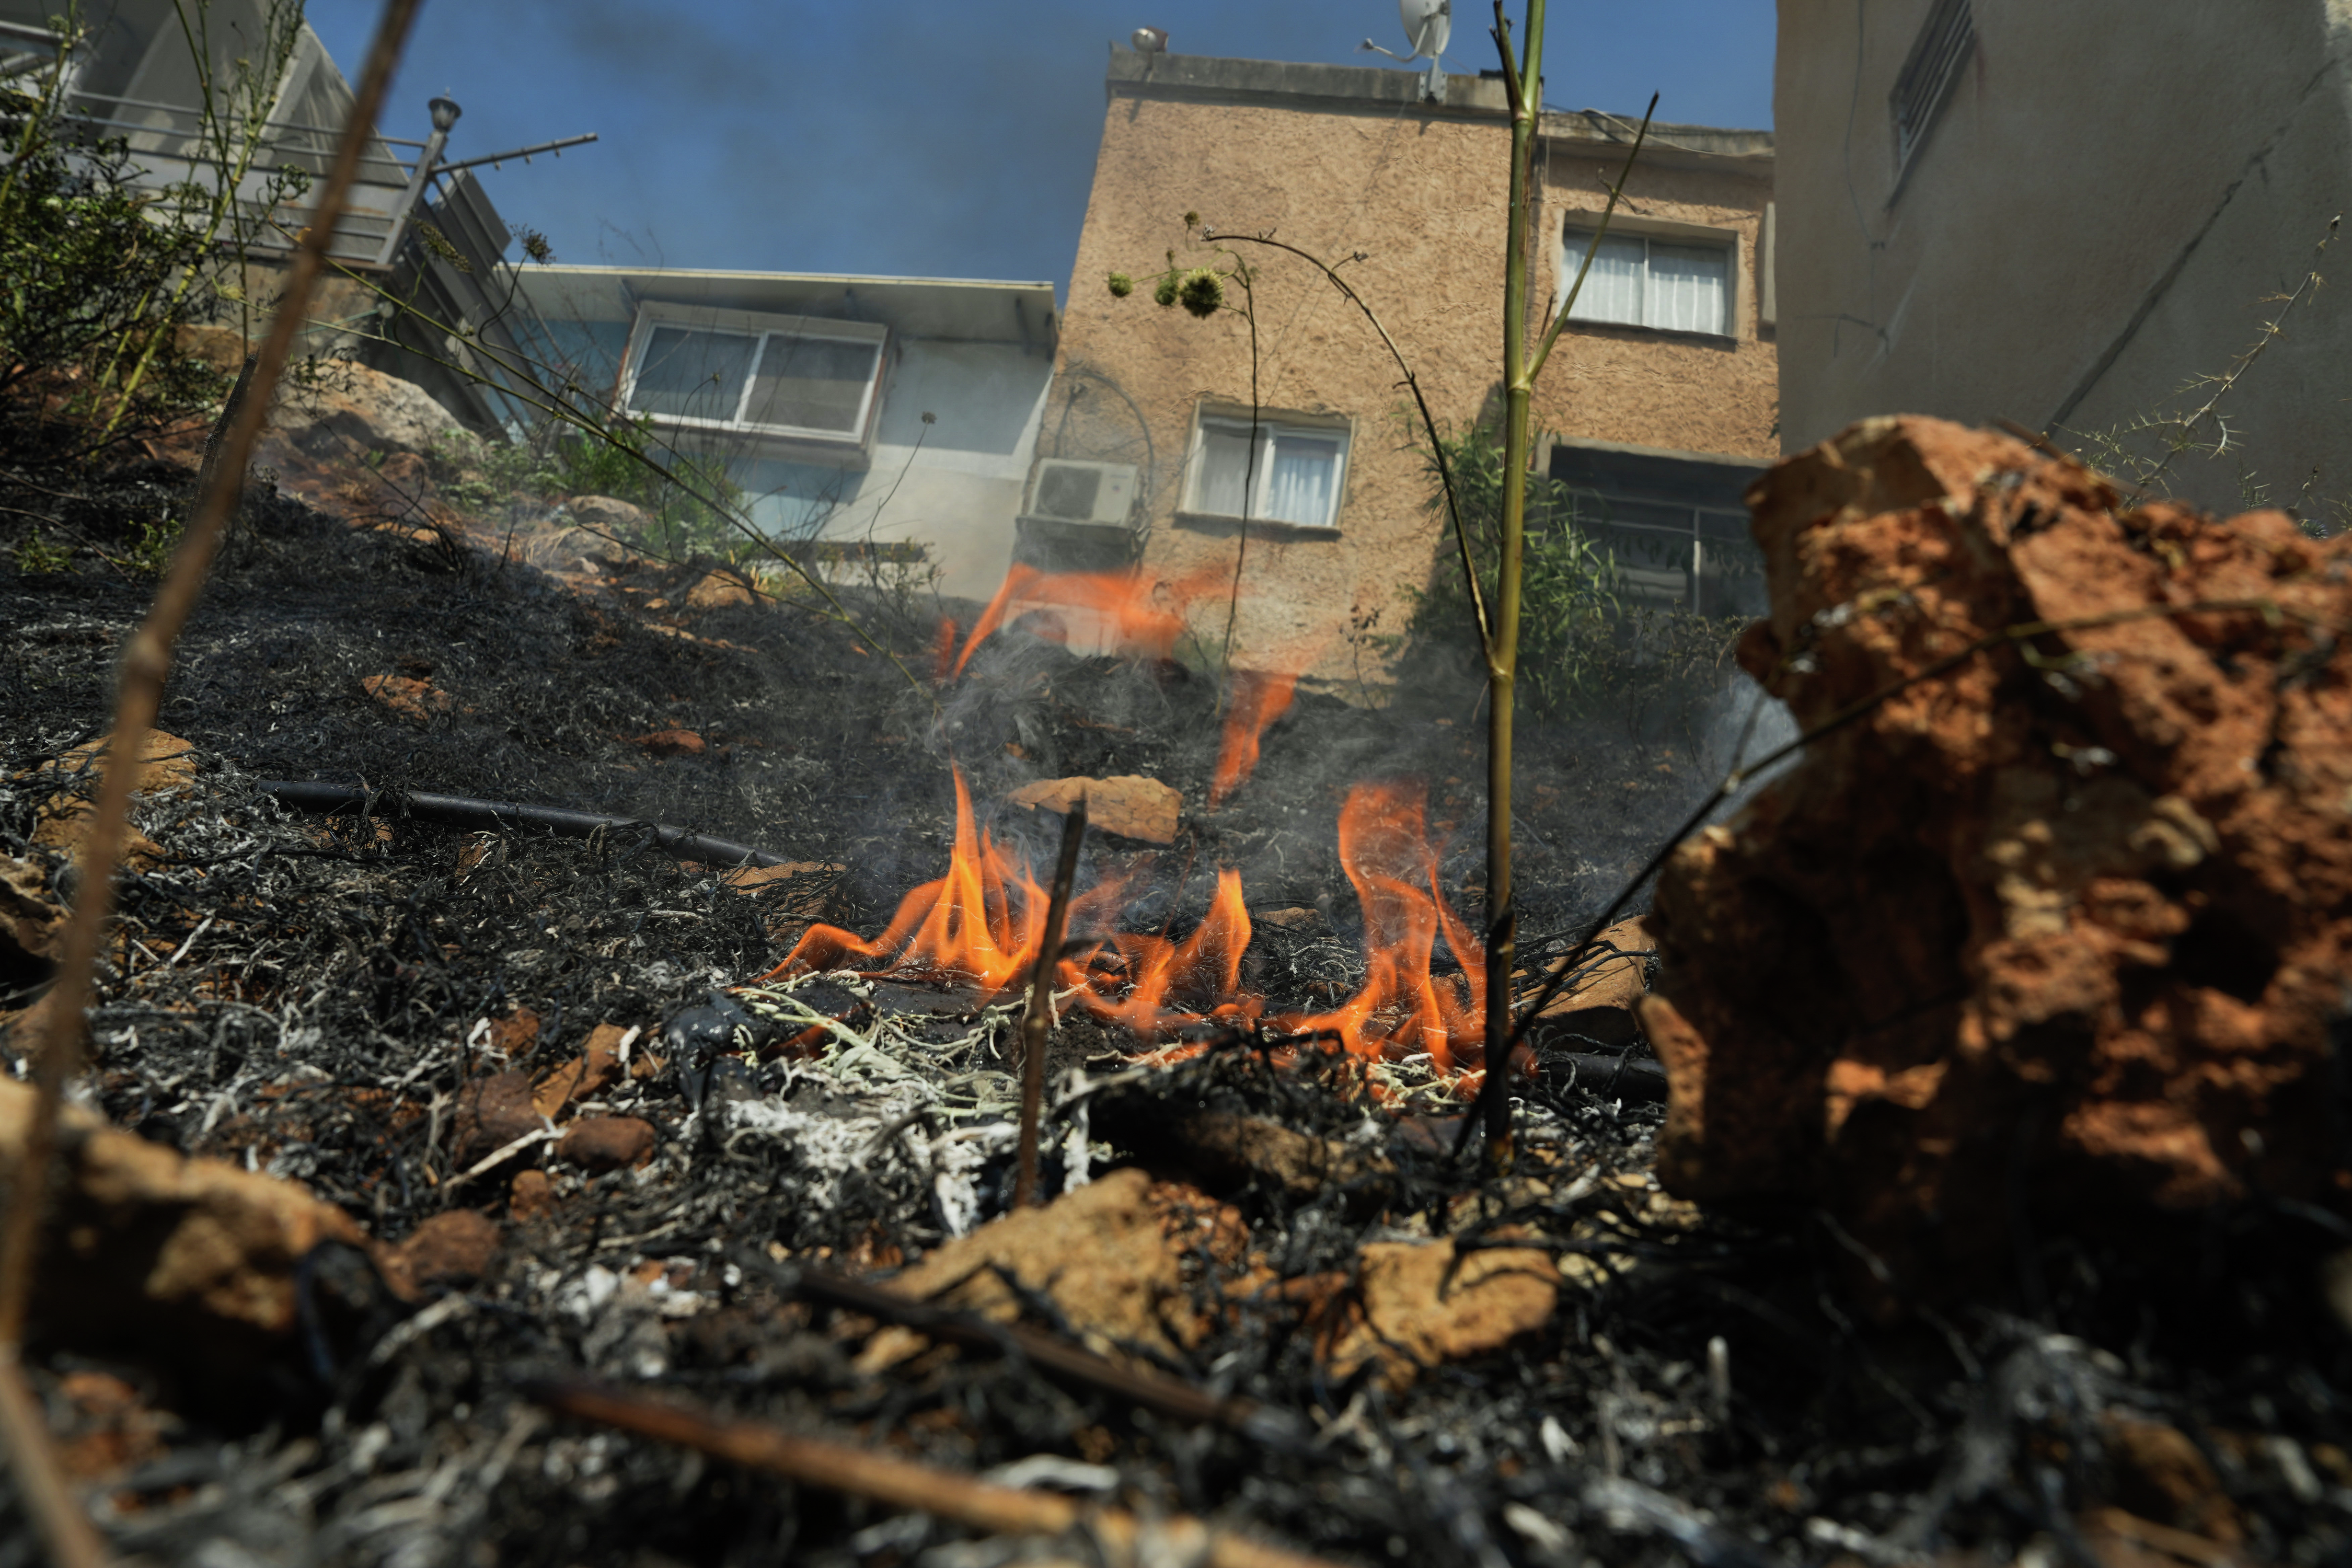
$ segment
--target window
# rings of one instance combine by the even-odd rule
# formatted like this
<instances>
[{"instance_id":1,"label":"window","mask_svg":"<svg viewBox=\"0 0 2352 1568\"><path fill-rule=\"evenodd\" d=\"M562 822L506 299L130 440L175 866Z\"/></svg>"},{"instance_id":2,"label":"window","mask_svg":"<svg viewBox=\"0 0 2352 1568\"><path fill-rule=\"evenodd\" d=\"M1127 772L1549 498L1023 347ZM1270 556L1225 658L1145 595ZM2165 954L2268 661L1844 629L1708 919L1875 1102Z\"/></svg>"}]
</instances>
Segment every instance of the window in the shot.
<instances>
[{"instance_id":1,"label":"window","mask_svg":"<svg viewBox=\"0 0 2352 1568\"><path fill-rule=\"evenodd\" d=\"M1752 542L1743 491L1766 467L1762 461L1562 440L1552 447L1549 476L1570 488L1576 525L1613 557L1626 599L1712 616L1762 615L1769 609L1760 554Z\"/></svg>"},{"instance_id":2,"label":"window","mask_svg":"<svg viewBox=\"0 0 2352 1568\"><path fill-rule=\"evenodd\" d=\"M688 311L648 305L641 313L630 352L625 403L629 412L674 425L771 435L822 442L863 445L878 386L886 330L870 324L728 311Z\"/></svg>"},{"instance_id":3,"label":"window","mask_svg":"<svg viewBox=\"0 0 2352 1568\"><path fill-rule=\"evenodd\" d=\"M1285 522L1320 529L1334 526L1343 484L1349 437L1344 426L1293 423L1262 416L1257 425L1255 458L1251 454L1252 426L1247 414L1202 414L1196 429L1185 510L1192 514Z\"/></svg>"},{"instance_id":4,"label":"window","mask_svg":"<svg viewBox=\"0 0 2352 1568\"><path fill-rule=\"evenodd\" d=\"M1613 232L1602 239L1570 315L1574 321L1624 324L1726 336L1731 335L1732 248L1729 243L1688 242ZM1570 287L1592 239L1592 230L1566 229L1560 289Z\"/></svg>"},{"instance_id":5,"label":"window","mask_svg":"<svg viewBox=\"0 0 2352 1568\"><path fill-rule=\"evenodd\" d=\"M1898 188L1917 148L1921 145L1958 79L1974 46L1973 22L1969 0L1936 0L1889 96Z\"/></svg>"}]
</instances>

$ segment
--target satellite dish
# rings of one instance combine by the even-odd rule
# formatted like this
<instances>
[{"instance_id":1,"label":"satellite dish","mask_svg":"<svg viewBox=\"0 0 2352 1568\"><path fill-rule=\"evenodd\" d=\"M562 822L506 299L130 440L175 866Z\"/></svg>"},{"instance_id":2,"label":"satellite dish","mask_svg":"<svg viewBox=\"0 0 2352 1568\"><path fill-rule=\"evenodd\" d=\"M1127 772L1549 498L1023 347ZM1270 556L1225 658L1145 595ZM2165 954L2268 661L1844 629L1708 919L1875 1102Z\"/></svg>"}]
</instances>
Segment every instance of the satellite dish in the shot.
<instances>
[{"instance_id":1,"label":"satellite dish","mask_svg":"<svg viewBox=\"0 0 2352 1568\"><path fill-rule=\"evenodd\" d=\"M1150 26L1138 26L1131 35L1131 43L1137 52L1148 55L1165 52L1169 35L1164 29Z\"/></svg>"},{"instance_id":2,"label":"satellite dish","mask_svg":"<svg viewBox=\"0 0 2352 1568\"><path fill-rule=\"evenodd\" d=\"M1412 44L1412 53L1404 58L1428 58L1434 63L1449 42L1451 23L1451 0L1400 0L1401 19L1408 40Z\"/></svg>"},{"instance_id":3,"label":"satellite dish","mask_svg":"<svg viewBox=\"0 0 2352 1568\"><path fill-rule=\"evenodd\" d=\"M1451 0L1399 0L1400 17L1411 49L1402 55L1366 39L1359 47L1402 61L1424 58L1431 61L1423 84L1423 95L1427 101L1443 102L1444 99L1444 76L1439 58L1450 39Z\"/></svg>"}]
</instances>

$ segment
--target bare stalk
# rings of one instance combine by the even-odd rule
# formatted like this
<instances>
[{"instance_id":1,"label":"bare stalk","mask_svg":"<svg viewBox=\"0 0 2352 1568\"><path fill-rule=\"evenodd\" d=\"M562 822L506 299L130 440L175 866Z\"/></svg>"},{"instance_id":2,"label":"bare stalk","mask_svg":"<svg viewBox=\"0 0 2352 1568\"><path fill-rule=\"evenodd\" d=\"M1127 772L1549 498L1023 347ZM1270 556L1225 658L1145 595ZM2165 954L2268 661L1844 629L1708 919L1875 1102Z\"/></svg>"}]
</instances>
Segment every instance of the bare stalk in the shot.
<instances>
[{"instance_id":1,"label":"bare stalk","mask_svg":"<svg viewBox=\"0 0 2352 1568\"><path fill-rule=\"evenodd\" d=\"M1488 716L1485 1061L1484 1100L1488 1169L1507 1170L1513 1155L1507 1094L1502 1090L1510 1026L1510 981L1516 959L1516 918L1512 881L1512 762L1526 503L1526 471L1529 463L1531 377L1527 342L1528 249L1532 216L1532 160L1540 100L1545 0L1528 0L1523 57L1514 60L1501 0L1495 0L1496 33L1513 125L1504 306L1505 448L1503 501L1492 636L1487 642Z\"/></svg>"},{"instance_id":2,"label":"bare stalk","mask_svg":"<svg viewBox=\"0 0 2352 1568\"><path fill-rule=\"evenodd\" d=\"M77 1063L96 955L113 908L114 880L142 752L158 711L176 639L194 605L236 499L236 479L243 475L312 293L419 0L387 0L333 165L298 247L283 298L258 356L245 403L233 421L216 468L148 616L123 652L115 722L101 768L99 797L81 850L79 888L58 976L44 1005L47 1016L37 1068L37 1096L0 1239L0 1348L20 1344L47 1196L63 1086Z\"/></svg>"},{"instance_id":3,"label":"bare stalk","mask_svg":"<svg viewBox=\"0 0 2352 1568\"><path fill-rule=\"evenodd\" d=\"M1291 254L1320 270L1338 290L1360 310L1397 363L1405 386L1412 395L1433 453L1449 518L1480 638L1482 652L1491 645L1489 616L1485 594L1477 577L1441 433L1413 369L1372 308L1340 272L1338 267L1299 247L1266 236L1227 235L1206 229L1203 235L1222 245L1245 243L1265 246ZM1365 253L1358 252L1349 259L1362 261Z\"/></svg>"},{"instance_id":4,"label":"bare stalk","mask_svg":"<svg viewBox=\"0 0 2352 1568\"><path fill-rule=\"evenodd\" d=\"M1085 797L1082 793L1066 815L1060 849L1038 952L1034 963L1022 1025L1024 1053L1017 1174L1013 1207L1027 1207L1035 1197L1045 1062L1052 1016L1052 990L1063 944L1067 913L1087 816Z\"/></svg>"},{"instance_id":5,"label":"bare stalk","mask_svg":"<svg viewBox=\"0 0 2352 1568\"><path fill-rule=\"evenodd\" d=\"M2208 458L2217 458L2229 448L2228 428L2217 416L2220 405L2274 340L2283 335L2285 318L2307 295L2315 291L2325 282L2315 265L2336 236L2343 218L2341 215L2332 217L2314 253L2314 265L2293 292L2282 298L2277 313L2262 326L2255 342L2219 376L2208 378L2213 389L2204 403L2179 422L2166 455L2144 479L2145 483L2155 485L2175 457L2193 444L2195 429L2210 416L2214 416L2221 431Z\"/></svg>"},{"instance_id":6,"label":"bare stalk","mask_svg":"<svg viewBox=\"0 0 2352 1568\"><path fill-rule=\"evenodd\" d=\"M0 1344L0 1448L6 1452L20 1499L56 1568L103 1568L109 1560L105 1545L85 1512L78 1505L51 1442L39 1404L26 1380L14 1343Z\"/></svg>"},{"instance_id":7,"label":"bare stalk","mask_svg":"<svg viewBox=\"0 0 2352 1568\"><path fill-rule=\"evenodd\" d=\"M1163 1516L1148 1524L1122 1510L1096 1509L1061 1494L1010 1488L827 1440L792 1435L761 1422L722 1420L678 1405L655 1402L625 1390L579 1381L526 1384L530 1397L555 1411L691 1448L721 1459L903 1510L921 1512L989 1533L1059 1535L1084 1527L1105 1561L1115 1563L1183 1562L1213 1568L1333 1568L1328 1562L1261 1543L1184 1515Z\"/></svg>"}]
</instances>

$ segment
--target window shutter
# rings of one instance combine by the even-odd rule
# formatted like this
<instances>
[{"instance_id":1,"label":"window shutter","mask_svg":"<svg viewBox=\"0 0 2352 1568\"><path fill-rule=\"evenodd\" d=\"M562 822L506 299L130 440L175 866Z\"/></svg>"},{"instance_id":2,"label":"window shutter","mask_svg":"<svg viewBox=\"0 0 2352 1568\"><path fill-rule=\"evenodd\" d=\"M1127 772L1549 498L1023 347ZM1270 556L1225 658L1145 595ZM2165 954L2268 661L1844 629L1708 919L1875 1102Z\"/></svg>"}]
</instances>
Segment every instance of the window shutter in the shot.
<instances>
[{"instance_id":1,"label":"window shutter","mask_svg":"<svg viewBox=\"0 0 2352 1568\"><path fill-rule=\"evenodd\" d=\"M1939 113L1973 47L1975 36L1969 0L1935 0L1890 96L1897 183Z\"/></svg>"}]
</instances>

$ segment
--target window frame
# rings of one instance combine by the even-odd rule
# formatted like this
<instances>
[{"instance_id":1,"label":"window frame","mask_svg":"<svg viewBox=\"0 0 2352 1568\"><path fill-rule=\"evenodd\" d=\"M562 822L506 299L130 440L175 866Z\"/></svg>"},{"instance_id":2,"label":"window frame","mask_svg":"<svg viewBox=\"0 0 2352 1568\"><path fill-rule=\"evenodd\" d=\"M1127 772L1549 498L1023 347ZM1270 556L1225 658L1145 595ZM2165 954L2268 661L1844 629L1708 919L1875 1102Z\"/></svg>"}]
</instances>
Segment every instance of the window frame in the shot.
<instances>
[{"instance_id":1,"label":"window frame","mask_svg":"<svg viewBox=\"0 0 2352 1568\"><path fill-rule=\"evenodd\" d=\"M640 302L625 353L617 402L624 416L653 419L657 427L748 437L765 443L844 453L868 452L878 418L889 343L889 329L880 324L738 310L685 306L649 300ZM874 347L874 370L866 384L853 427L848 431L757 423L745 417L770 342L775 339L848 342ZM662 327L753 339L755 346L746 367L732 417L725 420L641 410L635 405L638 378L655 332Z\"/></svg>"},{"instance_id":2,"label":"window frame","mask_svg":"<svg viewBox=\"0 0 2352 1568\"><path fill-rule=\"evenodd\" d=\"M1740 341L1746 325L1748 253L1742 231L1737 228L1619 216L1611 219L1608 238L1642 240L1644 246L1644 306L1650 247L1654 242L1690 248L1709 247L1722 250L1727 257L1724 328L1718 331L1584 317L1570 317L1570 325L1633 330L1713 341ZM1597 209L1568 208L1557 225L1556 280L1552 310L1558 314L1582 263L1587 243L1597 230L1601 214Z\"/></svg>"},{"instance_id":3,"label":"window frame","mask_svg":"<svg viewBox=\"0 0 2352 1568\"><path fill-rule=\"evenodd\" d=\"M1900 194L1978 50L1971 0L1933 0L1888 93L1890 145L1894 166L1893 185L1888 197L1890 205Z\"/></svg>"},{"instance_id":4,"label":"window frame","mask_svg":"<svg viewBox=\"0 0 2352 1568\"><path fill-rule=\"evenodd\" d=\"M1740 492L1769 466L1759 459L1727 454L1688 452L1600 441L1554 437L1543 444L1537 469L1567 490L1578 511L1573 524L1615 558L1629 595L1713 616L1759 613L1710 601L1709 588L1729 578L1758 580L1764 570L1761 552L1753 542ZM1659 552L1646 560L1632 559L1620 542L1645 542ZM1670 599L1654 577L1662 574L1681 574L1683 586ZM1660 514L1681 514L1670 522Z\"/></svg>"},{"instance_id":5,"label":"window frame","mask_svg":"<svg viewBox=\"0 0 2352 1568\"><path fill-rule=\"evenodd\" d=\"M1195 411L1189 444L1181 513L1187 518L1222 522L1267 524L1318 534L1337 532L1344 504L1352 453L1352 423L1345 417L1259 409L1255 421L1263 448L1258 456L1252 474L1258 494L1244 499L1245 514L1213 510L1202 504L1201 491L1205 474L1205 438L1212 426L1223 426L1246 438L1252 423L1252 413L1246 405L1204 402ZM1322 522L1303 522L1270 516L1262 509L1273 475L1272 447L1284 430L1319 440L1338 440L1329 504Z\"/></svg>"}]
</instances>

